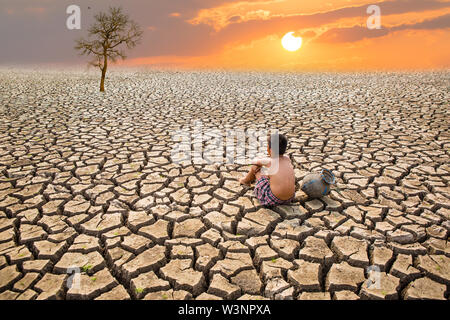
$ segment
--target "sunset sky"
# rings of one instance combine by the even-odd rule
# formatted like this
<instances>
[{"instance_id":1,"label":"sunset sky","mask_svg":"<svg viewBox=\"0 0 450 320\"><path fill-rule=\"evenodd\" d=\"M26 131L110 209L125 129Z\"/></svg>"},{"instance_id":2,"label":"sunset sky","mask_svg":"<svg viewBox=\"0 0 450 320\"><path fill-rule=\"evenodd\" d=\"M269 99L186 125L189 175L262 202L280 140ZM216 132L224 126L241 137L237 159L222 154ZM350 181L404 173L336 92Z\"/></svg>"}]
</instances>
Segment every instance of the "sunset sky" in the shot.
<instances>
[{"instance_id":1,"label":"sunset sky","mask_svg":"<svg viewBox=\"0 0 450 320\"><path fill-rule=\"evenodd\" d=\"M85 35L95 13L107 10L109 5L119 6L141 25L145 32L142 44L130 52L124 66L148 65L157 67L280 70L288 71L337 70L441 69L450 67L450 0L399 0L395 1L339 0L144 0L111 1L103 0L0 0L0 65L67 65L81 64L87 61L86 57L79 57L74 49L74 40ZM81 30L67 30L66 25L66 8L73 3L81 7ZM302 49L290 53L281 46L281 37L291 31L304 39ZM365 24L369 16L366 12L368 5L378 5L381 10L381 30L369 30Z\"/></svg>"}]
</instances>

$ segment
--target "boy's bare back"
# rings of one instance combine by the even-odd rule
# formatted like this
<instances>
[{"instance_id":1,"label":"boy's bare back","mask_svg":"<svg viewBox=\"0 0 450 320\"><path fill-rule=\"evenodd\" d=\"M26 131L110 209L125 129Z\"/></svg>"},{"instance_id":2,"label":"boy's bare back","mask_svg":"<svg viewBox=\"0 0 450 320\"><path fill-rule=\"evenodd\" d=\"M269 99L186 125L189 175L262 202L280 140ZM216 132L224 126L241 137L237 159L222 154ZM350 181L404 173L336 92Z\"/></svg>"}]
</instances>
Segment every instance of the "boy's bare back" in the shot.
<instances>
[{"instance_id":1,"label":"boy's bare back","mask_svg":"<svg viewBox=\"0 0 450 320\"><path fill-rule=\"evenodd\" d=\"M295 192L295 175L294 170L289 157L285 155L278 157L279 160L278 169L276 173L272 175L268 175L270 182L270 188L272 192L278 199L283 200L289 200L294 196ZM270 167L273 160L269 158L264 162L268 163L264 166ZM260 174L264 175L264 171Z\"/></svg>"}]
</instances>

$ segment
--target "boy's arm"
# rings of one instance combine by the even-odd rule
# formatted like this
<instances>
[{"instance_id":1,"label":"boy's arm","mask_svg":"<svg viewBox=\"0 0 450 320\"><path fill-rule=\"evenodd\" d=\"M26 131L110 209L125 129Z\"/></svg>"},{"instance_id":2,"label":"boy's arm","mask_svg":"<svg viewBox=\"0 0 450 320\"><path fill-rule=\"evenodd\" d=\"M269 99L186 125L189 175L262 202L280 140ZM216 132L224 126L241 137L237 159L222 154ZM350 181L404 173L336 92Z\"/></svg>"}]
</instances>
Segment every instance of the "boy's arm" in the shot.
<instances>
[{"instance_id":1,"label":"boy's arm","mask_svg":"<svg viewBox=\"0 0 450 320\"><path fill-rule=\"evenodd\" d=\"M271 162L271 159L269 158L257 158L252 161L252 163L253 165L269 167Z\"/></svg>"}]
</instances>

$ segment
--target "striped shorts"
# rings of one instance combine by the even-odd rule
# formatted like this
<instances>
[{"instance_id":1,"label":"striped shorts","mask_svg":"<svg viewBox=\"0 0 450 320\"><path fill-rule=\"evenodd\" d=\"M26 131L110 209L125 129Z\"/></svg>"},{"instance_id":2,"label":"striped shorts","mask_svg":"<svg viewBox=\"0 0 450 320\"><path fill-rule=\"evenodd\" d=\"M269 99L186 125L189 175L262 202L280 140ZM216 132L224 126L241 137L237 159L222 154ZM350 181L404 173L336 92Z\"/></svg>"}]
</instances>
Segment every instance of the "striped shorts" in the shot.
<instances>
[{"instance_id":1,"label":"striped shorts","mask_svg":"<svg viewBox=\"0 0 450 320\"><path fill-rule=\"evenodd\" d=\"M270 207L279 205L288 204L292 201L294 197L288 200L281 200L276 197L272 192L270 188L270 181L268 177L262 176L256 183L254 191L254 194L260 202L262 206L265 206Z\"/></svg>"}]
</instances>

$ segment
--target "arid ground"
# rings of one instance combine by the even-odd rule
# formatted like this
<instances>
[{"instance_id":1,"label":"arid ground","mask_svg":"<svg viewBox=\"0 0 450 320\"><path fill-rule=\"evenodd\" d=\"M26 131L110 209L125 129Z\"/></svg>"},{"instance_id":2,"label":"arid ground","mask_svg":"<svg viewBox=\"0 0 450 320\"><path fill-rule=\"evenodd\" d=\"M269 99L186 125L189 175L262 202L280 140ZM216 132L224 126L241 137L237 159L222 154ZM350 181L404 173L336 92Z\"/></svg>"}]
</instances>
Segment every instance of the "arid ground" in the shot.
<instances>
[{"instance_id":1,"label":"arid ground","mask_svg":"<svg viewBox=\"0 0 450 320\"><path fill-rule=\"evenodd\" d=\"M450 134L449 129L450 73L307 73L295 74L229 72L113 71L108 75L105 94L98 92L99 74L93 72L24 70L2 68L0 74L0 299L448 299L450 280ZM278 129L289 138L289 154L295 167L298 191L302 179L308 172L329 168L336 175L337 183L330 195L317 200L308 200L299 190L295 204L270 209L262 208L254 197L252 187L241 187L237 180L249 167L244 163L224 163L225 153L213 163L195 164L175 163L170 155L174 147L173 133L182 128L193 128L196 120L205 129L215 129L225 133L227 129Z\"/></svg>"}]
</instances>

